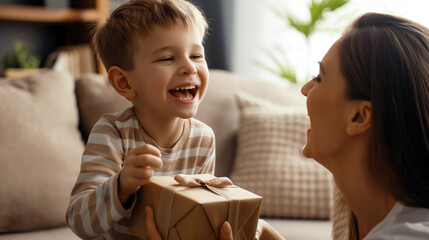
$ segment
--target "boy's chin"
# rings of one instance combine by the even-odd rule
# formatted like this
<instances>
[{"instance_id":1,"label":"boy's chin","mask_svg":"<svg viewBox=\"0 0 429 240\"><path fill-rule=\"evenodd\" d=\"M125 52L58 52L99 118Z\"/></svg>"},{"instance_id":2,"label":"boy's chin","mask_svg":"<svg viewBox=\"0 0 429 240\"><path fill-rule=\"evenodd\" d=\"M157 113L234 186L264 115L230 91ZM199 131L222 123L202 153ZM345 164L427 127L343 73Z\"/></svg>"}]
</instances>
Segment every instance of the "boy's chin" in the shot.
<instances>
[{"instance_id":1,"label":"boy's chin","mask_svg":"<svg viewBox=\"0 0 429 240\"><path fill-rule=\"evenodd\" d=\"M196 114L196 110L195 112L191 112L179 114L179 116L177 117L184 119L188 119L193 118Z\"/></svg>"},{"instance_id":2,"label":"boy's chin","mask_svg":"<svg viewBox=\"0 0 429 240\"><path fill-rule=\"evenodd\" d=\"M178 114L179 116L178 117L185 119L193 118L197 113L198 112L198 108L199 104L197 105L195 107L195 105L191 108L185 109L187 110L183 109Z\"/></svg>"},{"instance_id":3,"label":"boy's chin","mask_svg":"<svg viewBox=\"0 0 429 240\"><path fill-rule=\"evenodd\" d=\"M193 116L181 116L178 118L185 119L189 119L195 117Z\"/></svg>"}]
</instances>

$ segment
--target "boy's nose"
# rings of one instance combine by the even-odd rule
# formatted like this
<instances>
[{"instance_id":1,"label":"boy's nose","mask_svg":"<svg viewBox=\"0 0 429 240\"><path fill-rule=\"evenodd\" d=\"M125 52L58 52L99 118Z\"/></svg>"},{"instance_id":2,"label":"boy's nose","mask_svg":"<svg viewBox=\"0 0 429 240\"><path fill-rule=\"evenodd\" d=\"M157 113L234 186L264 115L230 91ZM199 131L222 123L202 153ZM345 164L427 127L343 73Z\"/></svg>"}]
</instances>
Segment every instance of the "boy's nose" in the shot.
<instances>
[{"instance_id":1,"label":"boy's nose","mask_svg":"<svg viewBox=\"0 0 429 240\"><path fill-rule=\"evenodd\" d=\"M179 74L182 75L191 75L196 74L197 70L195 66L192 62L188 61L187 60L181 68L180 67Z\"/></svg>"},{"instance_id":2,"label":"boy's nose","mask_svg":"<svg viewBox=\"0 0 429 240\"><path fill-rule=\"evenodd\" d=\"M315 81L311 80L305 84L301 89L301 93L305 96L307 96L309 92L313 87L316 83Z\"/></svg>"}]
</instances>

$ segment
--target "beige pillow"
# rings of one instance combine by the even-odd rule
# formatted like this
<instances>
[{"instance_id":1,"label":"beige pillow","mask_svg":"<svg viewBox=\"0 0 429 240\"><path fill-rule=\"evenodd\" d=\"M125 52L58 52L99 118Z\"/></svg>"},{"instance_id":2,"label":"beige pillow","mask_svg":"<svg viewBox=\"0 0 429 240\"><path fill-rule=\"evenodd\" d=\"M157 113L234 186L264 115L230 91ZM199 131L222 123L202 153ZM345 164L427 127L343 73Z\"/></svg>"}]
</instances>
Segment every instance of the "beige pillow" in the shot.
<instances>
[{"instance_id":1,"label":"beige pillow","mask_svg":"<svg viewBox=\"0 0 429 240\"><path fill-rule=\"evenodd\" d=\"M65 215L69 200L71 190L75 182L79 169L83 145L78 128L78 116L74 92L74 82L69 74L51 71L47 71L19 79L0 80L0 114L1 118L0 125L0 232L35 230L65 225Z\"/></svg>"},{"instance_id":2,"label":"beige pillow","mask_svg":"<svg viewBox=\"0 0 429 240\"><path fill-rule=\"evenodd\" d=\"M323 167L313 160L302 156L301 150L306 142L306 132L309 126L309 122L305 107L283 107L241 92L237 96L238 104L240 108L240 124L238 134L237 154L231 176L234 184L251 191L264 197L260 216L269 217L303 218L310 219L325 219L329 218L332 201L332 188L331 174Z\"/></svg>"},{"instance_id":3,"label":"beige pillow","mask_svg":"<svg viewBox=\"0 0 429 240\"><path fill-rule=\"evenodd\" d=\"M256 96L265 98L273 102L288 106L292 105L305 106L305 98L300 92L300 88L294 85L288 86L280 83L268 82L264 80L249 76L242 75L222 70L212 70L210 72L210 80L206 95L200 105L195 118L204 122L212 128L216 137L216 163L215 176L229 176L232 169L232 165L236 155L236 137L239 126L239 110L237 106L235 95L238 89Z\"/></svg>"},{"instance_id":4,"label":"beige pillow","mask_svg":"<svg viewBox=\"0 0 429 240\"><path fill-rule=\"evenodd\" d=\"M108 113L118 112L132 105L131 103L123 97L117 93L109 83L106 76L92 73L88 73L80 77L76 82L76 94L79 107L80 125L84 139L86 140L93 126L103 114Z\"/></svg>"}]
</instances>

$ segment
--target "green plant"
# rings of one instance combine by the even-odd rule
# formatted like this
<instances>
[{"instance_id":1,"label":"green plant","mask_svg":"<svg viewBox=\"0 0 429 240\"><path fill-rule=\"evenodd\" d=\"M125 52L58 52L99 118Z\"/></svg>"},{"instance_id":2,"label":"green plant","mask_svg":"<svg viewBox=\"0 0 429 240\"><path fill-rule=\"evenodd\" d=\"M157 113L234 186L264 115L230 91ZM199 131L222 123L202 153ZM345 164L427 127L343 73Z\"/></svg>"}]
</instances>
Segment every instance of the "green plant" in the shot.
<instances>
[{"instance_id":1,"label":"green plant","mask_svg":"<svg viewBox=\"0 0 429 240\"><path fill-rule=\"evenodd\" d=\"M12 51L6 52L3 57L3 61L2 61L4 70L5 69L10 68L38 68L40 65L40 59L32 53L32 50L30 45L20 40L15 40L12 47Z\"/></svg>"},{"instance_id":2,"label":"green plant","mask_svg":"<svg viewBox=\"0 0 429 240\"><path fill-rule=\"evenodd\" d=\"M286 12L285 13L277 12L281 16L285 17L286 21L295 29L302 34L306 37L307 41L314 32L316 24L322 20L323 20L325 13L335 11L335 10L349 2L351 0L323 0L319 2L312 0L308 8L310 13L310 17L307 21L303 21L298 19L290 13Z\"/></svg>"},{"instance_id":3,"label":"green plant","mask_svg":"<svg viewBox=\"0 0 429 240\"><path fill-rule=\"evenodd\" d=\"M268 64L262 61L257 60L256 63L258 66L276 75L281 77L282 79L286 79L295 84L298 84L296 74L294 69L288 61L287 57L283 49L279 45L275 45L273 49L266 49L269 59L271 59L271 64Z\"/></svg>"},{"instance_id":4,"label":"green plant","mask_svg":"<svg viewBox=\"0 0 429 240\"><path fill-rule=\"evenodd\" d=\"M277 6L273 6L272 10L290 26L305 37L307 49L307 60L309 55L309 40L316 30L316 26L323 20L327 12L332 12L348 3L351 0L319 0L321 1L312 0L308 7L310 15L310 19L306 20L301 20L286 10L283 10ZM297 77L293 69L288 62L286 54L284 50L277 46L275 46L273 50L267 50L268 56L274 66L272 68L267 64L257 62L258 65L264 69L293 83L298 83ZM279 54L275 54L276 51ZM307 73L308 75L308 68Z\"/></svg>"}]
</instances>

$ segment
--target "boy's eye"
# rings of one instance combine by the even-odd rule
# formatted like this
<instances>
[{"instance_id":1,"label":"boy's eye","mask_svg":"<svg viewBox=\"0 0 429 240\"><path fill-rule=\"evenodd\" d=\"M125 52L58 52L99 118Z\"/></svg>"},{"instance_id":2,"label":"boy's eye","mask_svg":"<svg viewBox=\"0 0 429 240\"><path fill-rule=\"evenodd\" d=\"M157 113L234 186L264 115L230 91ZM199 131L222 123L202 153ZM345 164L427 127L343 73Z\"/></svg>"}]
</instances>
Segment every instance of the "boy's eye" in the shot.
<instances>
[{"instance_id":1,"label":"boy's eye","mask_svg":"<svg viewBox=\"0 0 429 240\"><path fill-rule=\"evenodd\" d=\"M317 82L321 82L321 78L320 75L316 75L318 76L314 76L313 75L312 80Z\"/></svg>"},{"instance_id":2,"label":"boy's eye","mask_svg":"<svg viewBox=\"0 0 429 240\"><path fill-rule=\"evenodd\" d=\"M192 54L191 59L196 59L203 58L203 56L199 55L193 55Z\"/></svg>"},{"instance_id":3,"label":"boy's eye","mask_svg":"<svg viewBox=\"0 0 429 240\"><path fill-rule=\"evenodd\" d=\"M167 58L163 58L158 61L171 61L174 59L171 57L165 57Z\"/></svg>"}]
</instances>

